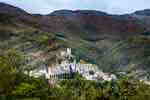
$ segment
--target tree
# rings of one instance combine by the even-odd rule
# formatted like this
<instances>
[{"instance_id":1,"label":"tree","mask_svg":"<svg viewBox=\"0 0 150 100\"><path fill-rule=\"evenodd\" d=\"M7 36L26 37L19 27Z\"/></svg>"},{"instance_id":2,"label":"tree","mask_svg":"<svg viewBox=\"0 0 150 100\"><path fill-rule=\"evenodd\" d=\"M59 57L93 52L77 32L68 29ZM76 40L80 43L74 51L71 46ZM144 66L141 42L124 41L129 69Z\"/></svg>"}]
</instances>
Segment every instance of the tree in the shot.
<instances>
[{"instance_id":1,"label":"tree","mask_svg":"<svg viewBox=\"0 0 150 100\"><path fill-rule=\"evenodd\" d=\"M21 72L22 58L17 51L13 50L9 50L6 52L3 53L5 54L0 55L0 94L4 94L9 95L13 89L15 84L17 83L17 77L20 72Z\"/></svg>"}]
</instances>

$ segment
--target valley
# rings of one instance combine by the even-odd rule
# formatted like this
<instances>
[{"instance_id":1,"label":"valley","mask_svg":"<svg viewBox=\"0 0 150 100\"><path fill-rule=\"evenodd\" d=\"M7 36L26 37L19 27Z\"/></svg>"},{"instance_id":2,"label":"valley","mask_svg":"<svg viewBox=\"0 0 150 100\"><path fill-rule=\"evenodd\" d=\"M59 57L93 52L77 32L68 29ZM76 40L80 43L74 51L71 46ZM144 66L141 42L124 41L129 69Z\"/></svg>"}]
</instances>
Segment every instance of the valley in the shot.
<instances>
[{"instance_id":1,"label":"valley","mask_svg":"<svg viewBox=\"0 0 150 100\"><path fill-rule=\"evenodd\" d=\"M42 97L47 97L51 100L65 100L68 96L71 100L147 100L145 99L125 99L125 98L130 98L133 92L133 98L139 98L135 96L144 97L148 96L150 98L149 94L150 90L149 82L150 82L150 35L150 10L148 9L134 12L130 14L118 15L114 15L99 11L93 10L58 10L46 15L35 14L31 14L19 8L4 3L0 3L0 80L0 99L6 95L11 97L18 97L22 96L33 97L31 96L39 97L41 100L49 100ZM124 99L120 97L124 95ZM9 78L11 80L4 80ZM127 90L130 93L126 93ZM11 100L10 98L5 100ZM148 88L147 91L144 89ZM68 95L72 94L72 96Z\"/></svg>"}]
</instances>

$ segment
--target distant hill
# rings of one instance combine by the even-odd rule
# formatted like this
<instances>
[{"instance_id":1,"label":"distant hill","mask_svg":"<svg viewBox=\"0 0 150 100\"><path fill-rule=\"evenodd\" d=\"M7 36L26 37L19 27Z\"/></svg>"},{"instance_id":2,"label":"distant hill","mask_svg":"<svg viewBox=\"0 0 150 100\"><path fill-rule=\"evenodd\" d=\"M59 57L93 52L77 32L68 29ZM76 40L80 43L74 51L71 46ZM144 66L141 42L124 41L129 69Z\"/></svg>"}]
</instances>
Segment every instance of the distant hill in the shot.
<instances>
[{"instance_id":1,"label":"distant hill","mask_svg":"<svg viewBox=\"0 0 150 100\"><path fill-rule=\"evenodd\" d=\"M140 24L136 18L129 15L128 16L126 15L118 16L120 15L110 15L106 13L98 11L88 10L79 10L75 11L67 10L57 10L59 11L55 11L50 14L46 16L43 16L41 22L40 21L41 26L45 26L46 25L48 27L43 27L46 31L55 32L62 32L67 34L68 33L78 37L78 36L84 39L95 40L93 41L102 39L105 37L109 37L124 38L131 35L138 34L144 31L144 27Z\"/></svg>"},{"instance_id":2,"label":"distant hill","mask_svg":"<svg viewBox=\"0 0 150 100\"><path fill-rule=\"evenodd\" d=\"M14 14L17 15L23 14L27 14L28 13L23 10L19 8L9 5L5 3L0 3L0 13Z\"/></svg>"},{"instance_id":3,"label":"distant hill","mask_svg":"<svg viewBox=\"0 0 150 100\"><path fill-rule=\"evenodd\" d=\"M84 15L93 15L102 16L106 16L108 15L104 12L102 12L94 10L78 10L74 11L70 10L59 10L55 11L49 14L51 17L51 15L56 16L71 16L75 15L73 16Z\"/></svg>"},{"instance_id":4,"label":"distant hill","mask_svg":"<svg viewBox=\"0 0 150 100\"><path fill-rule=\"evenodd\" d=\"M15 17L15 19L23 21L23 25L25 23L29 25L30 24L32 24L38 28L39 28L45 31L57 33L58 32L62 32L67 35L70 36L70 35L93 41L102 39L106 37L119 38L124 38L128 36L142 33L145 29L142 25L138 20L137 18L129 14L130 15L111 15L104 12L92 10L78 10L74 11L68 10L61 10L55 11L47 15L39 15L34 14L34 15L26 13L25 11L21 9L7 4L1 3L0 4L0 14L6 14L11 15L9 14L16 15Z\"/></svg>"},{"instance_id":5,"label":"distant hill","mask_svg":"<svg viewBox=\"0 0 150 100\"><path fill-rule=\"evenodd\" d=\"M144 10L136 11L134 14L147 16L150 16L150 9L146 9Z\"/></svg>"}]
</instances>

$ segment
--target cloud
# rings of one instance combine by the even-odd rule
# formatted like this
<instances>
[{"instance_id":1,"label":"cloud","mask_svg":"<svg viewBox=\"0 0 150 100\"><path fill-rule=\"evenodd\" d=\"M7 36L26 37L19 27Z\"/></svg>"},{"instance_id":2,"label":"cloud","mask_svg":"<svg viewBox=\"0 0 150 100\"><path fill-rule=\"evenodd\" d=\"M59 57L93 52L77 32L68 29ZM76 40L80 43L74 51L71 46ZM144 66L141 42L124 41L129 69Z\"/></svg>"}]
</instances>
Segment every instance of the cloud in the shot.
<instances>
[{"instance_id":1,"label":"cloud","mask_svg":"<svg viewBox=\"0 0 150 100\"><path fill-rule=\"evenodd\" d=\"M5 2L19 7L22 8L31 13L39 13L46 14L51 12L55 10L64 9L69 9L73 10L80 9L99 10L114 14L119 14L133 12L136 10L144 9L149 8L150 8L149 3L150 5L150 0L1 0L1 2Z\"/></svg>"}]
</instances>

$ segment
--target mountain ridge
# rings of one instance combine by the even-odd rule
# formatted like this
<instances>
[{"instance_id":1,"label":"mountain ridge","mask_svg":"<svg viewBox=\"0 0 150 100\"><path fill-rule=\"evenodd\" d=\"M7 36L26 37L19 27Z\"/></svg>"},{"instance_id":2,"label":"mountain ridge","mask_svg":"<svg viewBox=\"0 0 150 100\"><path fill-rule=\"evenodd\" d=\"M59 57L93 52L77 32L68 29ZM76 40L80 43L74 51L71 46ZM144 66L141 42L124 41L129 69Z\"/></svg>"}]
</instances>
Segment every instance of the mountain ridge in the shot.
<instances>
[{"instance_id":1,"label":"mountain ridge","mask_svg":"<svg viewBox=\"0 0 150 100\"><path fill-rule=\"evenodd\" d=\"M52 13L46 14L44 14L45 15L52 15L57 12L60 12L60 14L62 10L62 14L65 10L65 12L76 13L81 13L79 12L84 13L93 12L105 15L116 15L120 16L125 15L135 14L139 14L140 15L145 14L149 16L150 10L150 9L137 10L131 13L117 14L111 14L103 11L97 10L73 10L63 9L59 9L61 10L57 10L50 12ZM2 2L0 2L0 9L7 7L6 8L11 8L22 11L29 14L31 14L33 13L30 13L24 10L19 7L6 3ZM43 15L43 14L35 13L37 14L33 14L34 15ZM4 10L7 11L6 9Z\"/></svg>"},{"instance_id":2,"label":"mountain ridge","mask_svg":"<svg viewBox=\"0 0 150 100\"><path fill-rule=\"evenodd\" d=\"M0 3L0 13L14 14L20 15L21 14L28 14L26 11L18 7L11 5L10 5L6 3Z\"/></svg>"},{"instance_id":3,"label":"mountain ridge","mask_svg":"<svg viewBox=\"0 0 150 100\"><path fill-rule=\"evenodd\" d=\"M111 15L104 12L93 10L74 10L76 11L70 10L58 10L51 13L47 15L31 14L29 14L25 12L19 8L13 7L13 6L1 3L0 5L4 5L0 7L0 15L2 10L1 9L5 9L5 14L8 13L8 15L12 13L10 13L11 8L13 9L12 14L15 15L16 13L15 20L17 20L24 24L31 25L44 31L56 33L62 32L63 33L67 36L73 36L78 38L81 37L84 39L93 40L91 41L99 40L102 38L107 37L111 37L124 38L127 36L134 35L133 33L139 34L143 32L145 29L146 28L142 26L144 25L140 23L139 22L138 18L135 17L129 14L130 15ZM9 19L12 17L8 18Z\"/></svg>"}]
</instances>

